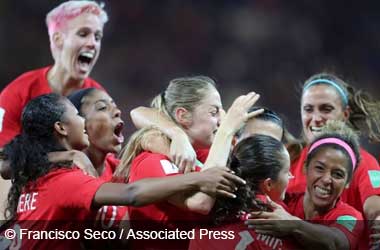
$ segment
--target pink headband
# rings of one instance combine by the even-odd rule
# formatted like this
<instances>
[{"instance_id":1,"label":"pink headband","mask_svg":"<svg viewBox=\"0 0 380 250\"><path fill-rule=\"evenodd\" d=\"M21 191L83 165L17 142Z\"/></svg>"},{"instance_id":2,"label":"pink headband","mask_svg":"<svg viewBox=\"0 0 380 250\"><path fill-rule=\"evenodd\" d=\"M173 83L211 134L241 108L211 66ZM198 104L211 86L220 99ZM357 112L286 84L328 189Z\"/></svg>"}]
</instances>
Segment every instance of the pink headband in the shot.
<instances>
[{"instance_id":1,"label":"pink headband","mask_svg":"<svg viewBox=\"0 0 380 250\"><path fill-rule=\"evenodd\" d=\"M344 148L349 155L351 159L354 171L356 164L356 158L354 153L351 147L344 141L340 139L336 138L325 138L317 141L313 144L312 145L309 150L308 153L309 154L316 148L324 144L335 144L340 146Z\"/></svg>"}]
</instances>

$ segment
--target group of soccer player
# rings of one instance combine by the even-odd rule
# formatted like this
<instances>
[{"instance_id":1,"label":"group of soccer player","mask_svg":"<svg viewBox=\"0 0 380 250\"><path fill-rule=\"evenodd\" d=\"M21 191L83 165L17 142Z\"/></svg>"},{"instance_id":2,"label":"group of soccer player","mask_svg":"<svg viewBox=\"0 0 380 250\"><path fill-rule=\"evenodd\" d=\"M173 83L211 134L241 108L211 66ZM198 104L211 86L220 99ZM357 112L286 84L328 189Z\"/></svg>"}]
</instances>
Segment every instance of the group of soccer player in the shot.
<instances>
[{"instance_id":1,"label":"group of soccer player","mask_svg":"<svg viewBox=\"0 0 380 250\"><path fill-rule=\"evenodd\" d=\"M380 220L380 168L377 160L359 145L358 135L380 142L380 103L363 90L357 90L333 74L323 73L313 75L303 84L301 97L302 139L297 139L288 133L280 116L271 110L254 106L261 95L253 92L237 97L226 113L214 80L206 76L192 76L173 79L164 90L153 99L150 107L139 107L132 110L131 117L137 129L125 144L122 131L124 125L119 108L105 88L88 76L99 57L104 24L109 19L102 6L94 1L66 1L50 11L46 18L54 64L50 66L25 73L9 84L0 94L0 116L1 176L9 182L2 180L2 197L5 202L5 220L0 235L0 249L9 249L213 249L376 249L380 241L380 227L376 222ZM86 241L82 239L41 240L22 237L22 228L31 231L77 230L81 232L90 227L124 232L129 230L144 231L180 230L197 232L195 239L157 240L139 239L100 241ZM232 232L233 237L199 237L201 228L220 233ZM14 229L18 237L11 239L4 234L8 228Z\"/></svg>"}]
</instances>

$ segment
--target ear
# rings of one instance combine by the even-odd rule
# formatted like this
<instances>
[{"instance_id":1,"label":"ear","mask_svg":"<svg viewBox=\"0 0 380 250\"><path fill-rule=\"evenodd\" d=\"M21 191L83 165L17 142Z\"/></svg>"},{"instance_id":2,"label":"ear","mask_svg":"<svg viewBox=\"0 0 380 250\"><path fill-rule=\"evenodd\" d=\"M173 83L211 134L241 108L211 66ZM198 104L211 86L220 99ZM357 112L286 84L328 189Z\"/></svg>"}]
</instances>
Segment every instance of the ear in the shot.
<instances>
[{"instance_id":1,"label":"ear","mask_svg":"<svg viewBox=\"0 0 380 250\"><path fill-rule=\"evenodd\" d=\"M343 112L345 122L346 121L350 118L349 117L351 112L351 108L347 105L347 106Z\"/></svg>"},{"instance_id":2,"label":"ear","mask_svg":"<svg viewBox=\"0 0 380 250\"><path fill-rule=\"evenodd\" d=\"M192 122L191 115L191 114L186 108L180 107L175 110L175 118L177 122L185 128L190 126Z\"/></svg>"},{"instance_id":3,"label":"ear","mask_svg":"<svg viewBox=\"0 0 380 250\"><path fill-rule=\"evenodd\" d=\"M54 128L56 132L60 135L65 137L66 135L67 137L68 133L63 123L59 121L58 121L54 123Z\"/></svg>"},{"instance_id":4,"label":"ear","mask_svg":"<svg viewBox=\"0 0 380 250\"><path fill-rule=\"evenodd\" d=\"M54 32L53 36L52 37L52 42L54 43L55 47L61 49L63 46L63 39L64 41L63 36L64 34L61 32Z\"/></svg>"},{"instance_id":5,"label":"ear","mask_svg":"<svg viewBox=\"0 0 380 250\"><path fill-rule=\"evenodd\" d=\"M271 190L273 186L273 184L271 178L269 178L265 179L262 183L262 188L264 192L265 193L269 193Z\"/></svg>"}]
</instances>

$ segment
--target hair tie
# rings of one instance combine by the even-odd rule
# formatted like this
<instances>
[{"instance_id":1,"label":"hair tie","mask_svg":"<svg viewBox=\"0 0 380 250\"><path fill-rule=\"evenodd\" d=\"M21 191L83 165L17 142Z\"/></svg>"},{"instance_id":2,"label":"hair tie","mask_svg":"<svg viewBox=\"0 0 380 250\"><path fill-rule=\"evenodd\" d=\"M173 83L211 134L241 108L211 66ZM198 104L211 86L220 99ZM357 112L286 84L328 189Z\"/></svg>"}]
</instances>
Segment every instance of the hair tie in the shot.
<instances>
[{"instance_id":1,"label":"hair tie","mask_svg":"<svg viewBox=\"0 0 380 250\"><path fill-rule=\"evenodd\" d=\"M344 106L347 106L348 104L348 98L346 93L341 86L336 83L333 81L325 79L317 79L308 83L304 86L303 91L304 92L312 86L314 85L323 83L334 87L338 92L342 99Z\"/></svg>"},{"instance_id":2,"label":"hair tie","mask_svg":"<svg viewBox=\"0 0 380 250\"><path fill-rule=\"evenodd\" d=\"M353 150L352 149L346 142L340 139L336 138L324 138L319 140L318 140L312 144L308 152L309 155L314 149L315 149L325 144L333 144L341 146L348 154L350 156L353 168L353 172L355 168L357 160Z\"/></svg>"}]
</instances>

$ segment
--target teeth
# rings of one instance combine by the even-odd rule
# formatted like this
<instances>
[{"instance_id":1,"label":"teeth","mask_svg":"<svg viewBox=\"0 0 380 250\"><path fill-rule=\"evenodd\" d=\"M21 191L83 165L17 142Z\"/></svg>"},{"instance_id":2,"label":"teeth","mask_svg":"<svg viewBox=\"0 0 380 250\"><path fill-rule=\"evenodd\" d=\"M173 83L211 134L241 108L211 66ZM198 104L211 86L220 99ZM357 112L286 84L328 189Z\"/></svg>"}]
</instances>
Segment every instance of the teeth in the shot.
<instances>
[{"instance_id":1,"label":"teeth","mask_svg":"<svg viewBox=\"0 0 380 250\"><path fill-rule=\"evenodd\" d=\"M316 188L315 186L315 190L322 195L329 195L330 194L330 190L322 188L317 186Z\"/></svg>"},{"instance_id":2,"label":"teeth","mask_svg":"<svg viewBox=\"0 0 380 250\"><path fill-rule=\"evenodd\" d=\"M93 59L94 57L94 52L83 52L79 55L86 57L90 59Z\"/></svg>"},{"instance_id":3,"label":"teeth","mask_svg":"<svg viewBox=\"0 0 380 250\"><path fill-rule=\"evenodd\" d=\"M310 127L311 131L316 132L320 132L322 129L322 127Z\"/></svg>"}]
</instances>

